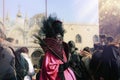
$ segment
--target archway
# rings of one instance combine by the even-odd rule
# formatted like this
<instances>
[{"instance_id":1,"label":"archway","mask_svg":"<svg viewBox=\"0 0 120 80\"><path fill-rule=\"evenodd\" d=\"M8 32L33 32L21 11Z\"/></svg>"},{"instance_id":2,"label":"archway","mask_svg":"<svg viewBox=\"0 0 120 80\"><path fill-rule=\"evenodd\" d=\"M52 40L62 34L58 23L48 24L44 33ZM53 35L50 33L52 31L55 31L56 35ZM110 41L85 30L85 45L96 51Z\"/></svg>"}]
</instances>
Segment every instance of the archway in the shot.
<instances>
[{"instance_id":1,"label":"archway","mask_svg":"<svg viewBox=\"0 0 120 80\"><path fill-rule=\"evenodd\" d=\"M39 68L39 61L41 57L41 56L44 52L40 49L36 49L32 54L31 57L33 64L35 68Z\"/></svg>"}]
</instances>

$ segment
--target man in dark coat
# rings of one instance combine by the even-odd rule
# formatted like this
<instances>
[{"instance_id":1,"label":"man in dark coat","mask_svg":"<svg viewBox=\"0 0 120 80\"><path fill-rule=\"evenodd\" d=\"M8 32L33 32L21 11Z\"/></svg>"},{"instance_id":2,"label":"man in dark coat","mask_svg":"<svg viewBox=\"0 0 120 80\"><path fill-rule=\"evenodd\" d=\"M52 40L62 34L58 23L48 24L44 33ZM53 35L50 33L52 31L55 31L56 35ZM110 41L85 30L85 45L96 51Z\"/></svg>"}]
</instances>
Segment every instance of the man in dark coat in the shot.
<instances>
[{"instance_id":1,"label":"man in dark coat","mask_svg":"<svg viewBox=\"0 0 120 80\"><path fill-rule=\"evenodd\" d=\"M95 80L99 80L100 76L100 71L101 59L103 51L103 46L99 44L94 44L94 50L92 56L92 58L90 62L90 70L92 75L94 79Z\"/></svg>"},{"instance_id":2,"label":"man in dark coat","mask_svg":"<svg viewBox=\"0 0 120 80\"><path fill-rule=\"evenodd\" d=\"M108 37L107 39L108 43L105 47L103 51L102 58L101 57L102 61L100 68L101 66L101 77L105 80L118 80L119 79L119 75L120 73L119 72L120 68L119 64L120 66L120 54L119 47L118 43L113 43L113 41L112 37Z\"/></svg>"}]
</instances>

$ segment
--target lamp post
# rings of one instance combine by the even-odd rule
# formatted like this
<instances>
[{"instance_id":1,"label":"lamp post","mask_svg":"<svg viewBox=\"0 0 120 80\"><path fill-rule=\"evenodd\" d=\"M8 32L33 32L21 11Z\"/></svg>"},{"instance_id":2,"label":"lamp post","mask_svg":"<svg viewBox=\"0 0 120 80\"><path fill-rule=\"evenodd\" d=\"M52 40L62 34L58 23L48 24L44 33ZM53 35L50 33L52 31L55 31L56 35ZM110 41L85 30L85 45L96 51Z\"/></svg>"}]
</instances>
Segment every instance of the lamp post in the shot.
<instances>
[{"instance_id":1,"label":"lamp post","mask_svg":"<svg viewBox=\"0 0 120 80\"><path fill-rule=\"evenodd\" d=\"M45 0L45 16L47 19L47 0Z\"/></svg>"},{"instance_id":2,"label":"lamp post","mask_svg":"<svg viewBox=\"0 0 120 80\"><path fill-rule=\"evenodd\" d=\"M5 22L4 18L5 10L5 1L3 0L3 29L5 32Z\"/></svg>"}]
</instances>

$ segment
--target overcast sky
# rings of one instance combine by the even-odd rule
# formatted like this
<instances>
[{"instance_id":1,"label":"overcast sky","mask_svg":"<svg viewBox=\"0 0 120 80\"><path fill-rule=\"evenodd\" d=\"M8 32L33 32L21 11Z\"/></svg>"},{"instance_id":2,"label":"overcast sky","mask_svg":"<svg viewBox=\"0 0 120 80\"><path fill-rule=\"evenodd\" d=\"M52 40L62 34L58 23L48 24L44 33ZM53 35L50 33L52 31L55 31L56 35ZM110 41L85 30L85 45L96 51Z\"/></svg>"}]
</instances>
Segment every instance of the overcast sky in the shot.
<instances>
[{"instance_id":1,"label":"overcast sky","mask_svg":"<svg viewBox=\"0 0 120 80\"><path fill-rule=\"evenodd\" d=\"M83 24L98 24L98 0L47 0L47 11L48 15L51 14L56 13L58 17L59 18L65 21L66 22L78 23ZM8 13L11 18L14 19L15 19L17 13L19 8L20 8L21 12L23 15L24 18L26 14L29 18L35 15L36 14L40 13L44 13L45 11L45 0L4 0L5 4L5 14L7 14ZM0 16L2 19L3 13L3 0L0 0Z\"/></svg>"}]
</instances>

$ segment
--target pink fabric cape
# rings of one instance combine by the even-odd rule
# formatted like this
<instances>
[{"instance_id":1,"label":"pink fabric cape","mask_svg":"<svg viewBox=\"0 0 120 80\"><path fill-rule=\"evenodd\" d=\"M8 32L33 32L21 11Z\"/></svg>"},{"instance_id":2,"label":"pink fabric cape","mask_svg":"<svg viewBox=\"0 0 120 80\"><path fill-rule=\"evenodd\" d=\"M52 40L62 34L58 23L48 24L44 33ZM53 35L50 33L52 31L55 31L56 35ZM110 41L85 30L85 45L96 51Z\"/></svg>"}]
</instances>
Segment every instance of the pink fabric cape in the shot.
<instances>
[{"instance_id":1,"label":"pink fabric cape","mask_svg":"<svg viewBox=\"0 0 120 80\"><path fill-rule=\"evenodd\" d=\"M64 63L59 59L57 58L53 55L52 54L51 52L47 51L45 54L44 61L43 59L42 69L40 73L40 79L38 80L61 80L59 76L58 77L58 73L59 65ZM73 72L70 68L67 68L64 72L65 80L76 80L75 76ZM66 63L67 59L65 55L65 53L62 49L63 57L63 59Z\"/></svg>"}]
</instances>

